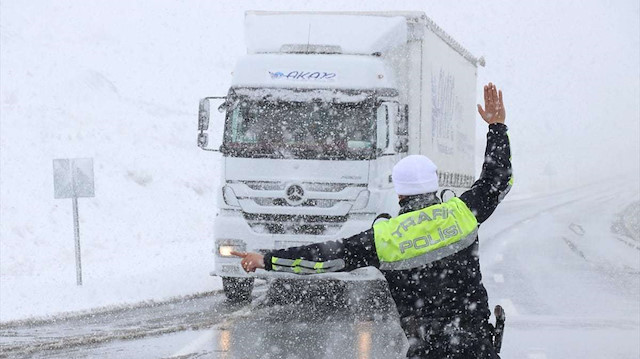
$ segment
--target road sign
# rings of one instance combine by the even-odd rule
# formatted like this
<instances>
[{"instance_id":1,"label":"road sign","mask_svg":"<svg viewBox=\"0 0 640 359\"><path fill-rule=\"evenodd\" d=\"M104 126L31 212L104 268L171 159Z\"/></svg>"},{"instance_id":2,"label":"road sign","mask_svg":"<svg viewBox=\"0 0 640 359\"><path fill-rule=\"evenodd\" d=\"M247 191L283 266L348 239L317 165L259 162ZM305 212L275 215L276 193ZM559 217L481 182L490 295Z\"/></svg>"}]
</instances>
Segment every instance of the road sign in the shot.
<instances>
[{"instance_id":1,"label":"road sign","mask_svg":"<svg viewBox=\"0 0 640 359\"><path fill-rule=\"evenodd\" d=\"M53 159L54 181L54 196L56 199L67 198L94 197L94 183L93 162L93 158L82 158L78 159Z\"/></svg>"},{"instance_id":2,"label":"road sign","mask_svg":"<svg viewBox=\"0 0 640 359\"><path fill-rule=\"evenodd\" d=\"M81 158L77 159L53 159L54 189L54 198L58 199L67 198L72 198L75 244L77 285L82 285L82 273L80 243L79 222L78 205L77 198L82 197L94 197L94 183L93 162L93 158Z\"/></svg>"}]
</instances>

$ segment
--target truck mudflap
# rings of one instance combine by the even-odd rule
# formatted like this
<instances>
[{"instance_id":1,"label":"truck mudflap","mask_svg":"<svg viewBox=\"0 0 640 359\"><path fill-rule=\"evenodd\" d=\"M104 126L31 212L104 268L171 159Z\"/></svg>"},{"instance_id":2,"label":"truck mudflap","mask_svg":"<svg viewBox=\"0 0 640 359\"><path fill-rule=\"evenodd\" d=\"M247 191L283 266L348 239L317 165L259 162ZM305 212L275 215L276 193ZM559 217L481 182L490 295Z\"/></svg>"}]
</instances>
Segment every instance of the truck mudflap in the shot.
<instances>
[{"instance_id":1,"label":"truck mudflap","mask_svg":"<svg viewBox=\"0 0 640 359\"><path fill-rule=\"evenodd\" d=\"M304 280L328 280L351 281L361 281L386 280L380 271L373 267L369 267L359 268L349 272L334 272L318 274L300 275L292 273L258 270L254 273L244 273L238 264L237 270L220 272L213 271L209 274L212 276L249 278L250 277L264 279L281 279Z\"/></svg>"}]
</instances>

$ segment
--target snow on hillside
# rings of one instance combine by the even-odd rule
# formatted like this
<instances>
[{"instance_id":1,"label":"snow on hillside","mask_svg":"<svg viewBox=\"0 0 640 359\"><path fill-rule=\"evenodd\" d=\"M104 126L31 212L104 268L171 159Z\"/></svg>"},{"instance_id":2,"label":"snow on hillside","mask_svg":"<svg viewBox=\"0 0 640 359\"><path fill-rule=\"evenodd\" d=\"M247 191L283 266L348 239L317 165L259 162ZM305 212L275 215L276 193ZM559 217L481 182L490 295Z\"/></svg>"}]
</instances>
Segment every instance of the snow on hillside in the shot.
<instances>
[{"instance_id":1,"label":"snow on hillside","mask_svg":"<svg viewBox=\"0 0 640 359\"><path fill-rule=\"evenodd\" d=\"M185 294L220 288L219 280L209 277L218 167L216 154L202 152L195 146L197 102L203 96L224 94L236 59L245 52L242 30L245 9L295 10L397 10L397 2L377 0L343 3L277 1L265 2L95 1L89 2L3 1L0 7L0 320ZM639 71L638 3L624 1L615 5L579 1L532 3L486 2L427 3L413 0L403 2L403 9L423 11L476 55L487 57L488 67L479 69L478 85L492 80L504 88L512 140L517 183L511 198L533 196L540 192L555 191L627 172L638 178L640 97ZM97 197L79 200L85 286L75 287L75 273L71 200L53 200L52 158L93 157ZM478 149L483 146L484 127L478 127Z\"/></svg>"},{"instance_id":2,"label":"snow on hillside","mask_svg":"<svg viewBox=\"0 0 640 359\"><path fill-rule=\"evenodd\" d=\"M158 24L172 20L171 14L158 9L151 28L134 30L139 13L116 18L118 11L105 4L97 9L77 3L69 9L50 3L30 10L26 4L2 4L2 220L1 225L2 319L110 304L124 299L131 301L209 290L220 285L208 275L211 257L217 167L215 156L198 150L195 141L198 97L213 90L207 85L193 92L187 87L202 80L200 71L174 64L198 64L198 53L172 44L181 42L177 34L173 41L168 33L157 33ZM85 287L76 291L71 200L54 200L53 194L52 158L92 157L94 162L96 198L79 199L80 225ZM33 296L33 289L44 286L53 298L54 308L39 296ZM68 293L61 300L57 297L61 290ZM200 59L202 69L207 59ZM80 301L67 296L79 296Z\"/></svg>"}]
</instances>

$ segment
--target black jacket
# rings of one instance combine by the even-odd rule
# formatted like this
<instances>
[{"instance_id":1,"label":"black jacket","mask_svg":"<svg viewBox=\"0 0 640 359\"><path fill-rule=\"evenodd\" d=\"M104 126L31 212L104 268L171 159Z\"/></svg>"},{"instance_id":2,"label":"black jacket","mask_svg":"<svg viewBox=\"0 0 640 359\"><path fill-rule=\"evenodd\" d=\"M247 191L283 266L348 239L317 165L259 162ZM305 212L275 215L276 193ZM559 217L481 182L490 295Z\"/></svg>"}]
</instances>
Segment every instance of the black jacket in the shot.
<instances>
[{"instance_id":1,"label":"black jacket","mask_svg":"<svg viewBox=\"0 0 640 359\"><path fill-rule=\"evenodd\" d=\"M391 270L382 272L388 282L390 291L401 318L414 318L445 323L456 321L460 326L479 327L485 326L490 316L487 293L482 283L478 255L478 239L472 245L452 255L420 267L407 270ZM510 149L506 126L502 124L493 124L489 126L485 159L480 177L460 198L474 214L479 224L485 221L493 212L510 187L511 177ZM380 267L375 247L373 228L345 239L268 252L265 256L265 266L267 270L281 269L280 263L276 266L272 264L272 258L301 259L312 262L333 262L341 258L344 262L344 271L366 266ZM404 198L401 202L401 214L421 209L440 202L432 193ZM292 262L284 263L284 268Z\"/></svg>"}]
</instances>

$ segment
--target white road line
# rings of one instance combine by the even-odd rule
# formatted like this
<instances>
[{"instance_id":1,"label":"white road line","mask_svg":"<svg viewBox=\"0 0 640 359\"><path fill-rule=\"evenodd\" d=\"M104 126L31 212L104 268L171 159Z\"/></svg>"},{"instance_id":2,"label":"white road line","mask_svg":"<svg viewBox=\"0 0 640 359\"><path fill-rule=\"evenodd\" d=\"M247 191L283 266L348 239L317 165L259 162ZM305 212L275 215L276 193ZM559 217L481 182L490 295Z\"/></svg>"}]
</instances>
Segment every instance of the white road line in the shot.
<instances>
[{"instance_id":1,"label":"white road line","mask_svg":"<svg viewBox=\"0 0 640 359\"><path fill-rule=\"evenodd\" d=\"M176 357L183 356L199 352L201 350L209 346L214 342L215 338L215 330L211 329L206 331L194 340L190 342L184 347L179 350L170 357Z\"/></svg>"},{"instance_id":2,"label":"white road line","mask_svg":"<svg viewBox=\"0 0 640 359\"><path fill-rule=\"evenodd\" d=\"M501 274L495 274L494 273L493 278L496 283L504 283L504 276Z\"/></svg>"}]
</instances>

